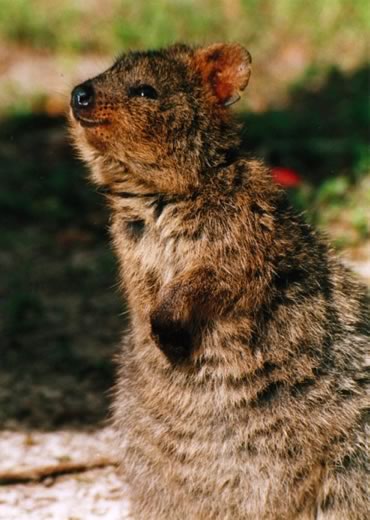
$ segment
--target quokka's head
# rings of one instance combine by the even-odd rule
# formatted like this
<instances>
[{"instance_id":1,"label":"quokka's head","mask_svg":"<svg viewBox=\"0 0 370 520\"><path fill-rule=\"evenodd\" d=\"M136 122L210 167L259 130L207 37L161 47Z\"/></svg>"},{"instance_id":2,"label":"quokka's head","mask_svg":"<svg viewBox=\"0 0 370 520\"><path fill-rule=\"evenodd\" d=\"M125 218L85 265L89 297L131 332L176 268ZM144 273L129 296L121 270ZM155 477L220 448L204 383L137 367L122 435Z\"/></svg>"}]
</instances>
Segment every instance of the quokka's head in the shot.
<instances>
[{"instance_id":1,"label":"quokka's head","mask_svg":"<svg viewBox=\"0 0 370 520\"><path fill-rule=\"evenodd\" d=\"M75 87L71 96L71 124L73 137L84 159L91 164L94 179L98 184L119 185L129 184L128 189L144 189L178 193L195 188L212 168L224 164L239 143L235 126L230 115L229 106L237 101L249 80L251 68L251 59L248 51L238 44L214 44L207 47L195 49L179 44L162 50L143 52L131 52L122 56L107 71Z\"/></svg>"}]
</instances>

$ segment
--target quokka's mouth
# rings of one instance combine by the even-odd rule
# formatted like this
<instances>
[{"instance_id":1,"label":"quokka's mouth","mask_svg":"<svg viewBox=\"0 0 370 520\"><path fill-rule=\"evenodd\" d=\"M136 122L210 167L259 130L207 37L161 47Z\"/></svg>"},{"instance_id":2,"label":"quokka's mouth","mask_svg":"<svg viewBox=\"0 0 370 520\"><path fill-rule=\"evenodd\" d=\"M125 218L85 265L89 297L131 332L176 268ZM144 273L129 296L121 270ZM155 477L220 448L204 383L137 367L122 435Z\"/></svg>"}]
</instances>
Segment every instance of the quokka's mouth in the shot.
<instances>
[{"instance_id":1,"label":"quokka's mouth","mask_svg":"<svg viewBox=\"0 0 370 520\"><path fill-rule=\"evenodd\" d=\"M73 115L76 120L84 127L93 127L107 125L111 124L110 120L106 119L89 119L81 116L73 111Z\"/></svg>"}]
</instances>

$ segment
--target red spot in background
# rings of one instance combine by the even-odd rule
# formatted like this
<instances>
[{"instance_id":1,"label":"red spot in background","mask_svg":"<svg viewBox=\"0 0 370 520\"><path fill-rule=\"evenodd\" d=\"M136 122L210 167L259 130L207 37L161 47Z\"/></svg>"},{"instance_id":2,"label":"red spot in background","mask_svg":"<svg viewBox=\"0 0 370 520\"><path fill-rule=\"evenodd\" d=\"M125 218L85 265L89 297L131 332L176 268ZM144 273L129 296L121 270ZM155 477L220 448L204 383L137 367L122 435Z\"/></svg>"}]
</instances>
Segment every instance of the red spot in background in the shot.
<instances>
[{"instance_id":1,"label":"red spot in background","mask_svg":"<svg viewBox=\"0 0 370 520\"><path fill-rule=\"evenodd\" d=\"M272 175L276 183L284 187L289 188L296 187L302 184L302 179L296 171L292 169L281 167L273 167L272 170Z\"/></svg>"}]
</instances>

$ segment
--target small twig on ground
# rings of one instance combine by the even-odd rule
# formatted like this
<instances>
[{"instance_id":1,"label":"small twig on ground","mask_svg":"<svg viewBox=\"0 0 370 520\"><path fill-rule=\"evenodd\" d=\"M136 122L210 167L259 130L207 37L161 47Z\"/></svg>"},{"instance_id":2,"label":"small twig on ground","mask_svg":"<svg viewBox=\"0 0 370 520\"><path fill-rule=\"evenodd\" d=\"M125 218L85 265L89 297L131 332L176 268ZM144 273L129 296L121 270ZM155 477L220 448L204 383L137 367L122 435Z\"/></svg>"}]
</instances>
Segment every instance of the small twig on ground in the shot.
<instances>
[{"instance_id":1,"label":"small twig on ground","mask_svg":"<svg viewBox=\"0 0 370 520\"><path fill-rule=\"evenodd\" d=\"M95 459L90 462L62 462L50 465L26 469L0 471L0 485L9 485L42 481L48 478L54 478L68 474L81 473L95 469L112 466L116 466L116 462L113 460L105 457L103 458Z\"/></svg>"}]
</instances>

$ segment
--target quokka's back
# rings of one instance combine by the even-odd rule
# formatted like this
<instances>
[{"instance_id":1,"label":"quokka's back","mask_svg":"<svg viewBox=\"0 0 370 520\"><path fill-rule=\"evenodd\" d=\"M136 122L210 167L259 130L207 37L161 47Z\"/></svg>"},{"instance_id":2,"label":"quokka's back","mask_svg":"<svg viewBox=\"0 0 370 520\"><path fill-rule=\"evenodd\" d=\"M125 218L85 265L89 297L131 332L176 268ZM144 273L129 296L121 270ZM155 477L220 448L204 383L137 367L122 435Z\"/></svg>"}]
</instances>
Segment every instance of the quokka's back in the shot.
<instances>
[{"instance_id":1,"label":"quokka's back","mask_svg":"<svg viewBox=\"0 0 370 520\"><path fill-rule=\"evenodd\" d=\"M91 168L93 180L103 187L112 212L112 237L120 264L120 280L129 304L130 329L123 343L114 404L114 416L124 474L130 484L133 518L143 520L237 520L291 520L295 519L364 520L367 512L365 430L365 353L369 348L368 303L366 291L337 260L326 244L291 210L284 194L275 186L265 165L242 156L238 129L228 107L237 101L249 81L251 60L247 51L237 44L215 44L201 49L178 45L157 51L124 54L108 71L76 87L72 94L72 130L77 147Z\"/></svg>"}]
</instances>

